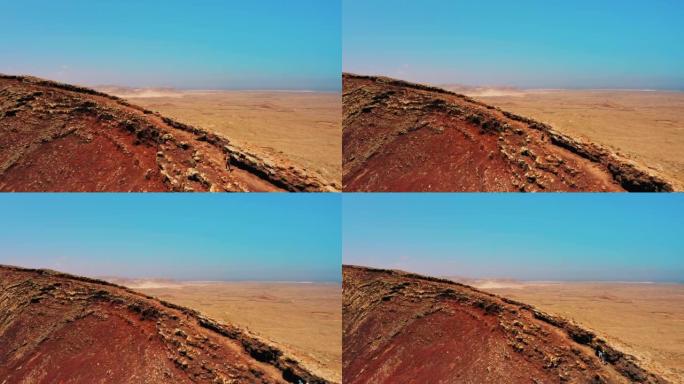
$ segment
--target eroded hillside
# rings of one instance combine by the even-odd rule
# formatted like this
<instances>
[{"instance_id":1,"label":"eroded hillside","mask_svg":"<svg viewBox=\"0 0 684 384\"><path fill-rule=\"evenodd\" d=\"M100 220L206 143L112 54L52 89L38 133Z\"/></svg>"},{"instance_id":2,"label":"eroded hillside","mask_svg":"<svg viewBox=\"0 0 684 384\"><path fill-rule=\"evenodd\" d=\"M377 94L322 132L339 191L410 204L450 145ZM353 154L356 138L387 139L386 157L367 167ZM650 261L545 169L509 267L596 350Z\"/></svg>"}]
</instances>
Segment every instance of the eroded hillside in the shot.
<instances>
[{"instance_id":1,"label":"eroded hillside","mask_svg":"<svg viewBox=\"0 0 684 384\"><path fill-rule=\"evenodd\" d=\"M327 381L310 373L276 347L254 337L234 326L219 323L189 309L160 301L125 288L101 281L44 270L32 270L0 266L0 376L4 383L258 383L327 383Z\"/></svg>"},{"instance_id":2,"label":"eroded hillside","mask_svg":"<svg viewBox=\"0 0 684 384\"><path fill-rule=\"evenodd\" d=\"M554 130L551 126L495 108L462 95L437 88L387 78L343 74L343 183L345 191L671 191L675 189L671 182L658 175L654 174L598 145L577 140Z\"/></svg>"},{"instance_id":3,"label":"eroded hillside","mask_svg":"<svg viewBox=\"0 0 684 384\"><path fill-rule=\"evenodd\" d=\"M261 153L246 147L232 145L227 138L205 130L184 124L111 96L90 89L29 77L0 75L0 191L298 191L334 191L338 189L334 182L328 182L315 172L302 169L283 159Z\"/></svg>"},{"instance_id":4,"label":"eroded hillside","mask_svg":"<svg viewBox=\"0 0 684 384\"><path fill-rule=\"evenodd\" d=\"M343 266L343 376L346 383L421 383L432 382L455 383L666 383L663 379L641 368L634 358L615 349L592 333L564 319L541 312L530 306L490 294L447 280L426 277L403 272Z\"/></svg>"}]
</instances>

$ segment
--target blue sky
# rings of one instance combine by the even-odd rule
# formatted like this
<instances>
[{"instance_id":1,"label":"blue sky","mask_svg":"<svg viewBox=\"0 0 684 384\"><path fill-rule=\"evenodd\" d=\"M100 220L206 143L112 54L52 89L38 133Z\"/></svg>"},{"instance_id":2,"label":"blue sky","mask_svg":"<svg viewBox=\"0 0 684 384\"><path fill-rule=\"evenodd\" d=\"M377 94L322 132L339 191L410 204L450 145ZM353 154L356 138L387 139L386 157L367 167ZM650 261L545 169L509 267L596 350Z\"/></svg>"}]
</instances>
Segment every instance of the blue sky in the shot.
<instances>
[{"instance_id":1,"label":"blue sky","mask_svg":"<svg viewBox=\"0 0 684 384\"><path fill-rule=\"evenodd\" d=\"M656 88L684 90L684 51L681 47L684 40L684 2L677 0L577 0L573 1L547 0L510 1L506 0L472 1L460 0L343 0L343 70L365 74L383 74L408 80L440 84L453 83L472 85L504 85L528 88Z\"/></svg>"},{"instance_id":2,"label":"blue sky","mask_svg":"<svg viewBox=\"0 0 684 384\"><path fill-rule=\"evenodd\" d=\"M525 280L565 280L684 281L684 194L659 195L651 194L479 194L344 194L343 199L343 263L401 269L435 276L458 276L476 278L513 278Z\"/></svg>"},{"instance_id":3,"label":"blue sky","mask_svg":"<svg viewBox=\"0 0 684 384\"><path fill-rule=\"evenodd\" d=\"M293 89L337 90L340 86L341 56L341 0L257 0L241 1L209 0L100 0L23 0L3 3L0 15L0 73L29 74L67 82L92 85L169 86L182 88Z\"/></svg>"},{"instance_id":4,"label":"blue sky","mask_svg":"<svg viewBox=\"0 0 684 384\"><path fill-rule=\"evenodd\" d=\"M0 200L1 219L0 224L0 264L47 268L88 276L153 277L193 280L257 280L336 281L341 280L340 194L131 194L5 194Z\"/></svg>"}]
</instances>

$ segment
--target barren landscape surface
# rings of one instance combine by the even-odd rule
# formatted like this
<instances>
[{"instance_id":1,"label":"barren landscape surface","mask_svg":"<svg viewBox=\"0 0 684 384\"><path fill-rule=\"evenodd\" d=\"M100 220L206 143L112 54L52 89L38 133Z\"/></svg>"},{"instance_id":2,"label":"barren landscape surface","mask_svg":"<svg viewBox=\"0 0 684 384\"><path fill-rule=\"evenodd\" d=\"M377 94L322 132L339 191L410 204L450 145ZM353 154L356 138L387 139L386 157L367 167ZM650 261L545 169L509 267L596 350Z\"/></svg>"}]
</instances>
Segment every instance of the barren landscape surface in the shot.
<instances>
[{"instance_id":1,"label":"barren landscape surface","mask_svg":"<svg viewBox=\"0 0 684 384\"><path fill-rule=\"evenodd\" d=\"M184 91L164 89L145 89L137 91L126 89L112 89L113 94L183 122L225 135L238 145L249 145L258 147L268 153L276 153L306 169L316 170L327 179L341 185L341 102L339 93L327 92L257 91Z\"/></svg>"},{"instance_id":2,"label":"barren landscape surface","mask_svg":"<svg viewBox=\"0 0 684 384\"><path fill-rule=\"evenodd\" d=\"M276 343L279 347L296 358L309 370L332 381L341 382L341 331L342 327L341 310L341 286L337 283L250 282L128 282L128 286L134 289L170 302L197 310L215 319L227 322L249 330L256 335Z\"/></svg>"},{"instance_id":3,"label":"barren landscape surface","mask_svg":"<svg viewBox=\"0 0 684 384\"><path fill-rule=\"evenodd\" d=\"M25 191L46 192L78 191L82 192L151 191L337 191L334 181L326 180L317 172L305 169L277 154L266 154L247 146L238 146L224 135L179 122L111 95L75 85L65 84L28 76L0 75L0 191Z\"/></svg>"},{"instance_id":4,"label":"barren landscape surface","mask_svg":"<svg viewBox=\"0 0 684 384\"><path fill-rule=\"evenodd\" d=\"M552 126L445 89L379 76L343 74L343 186L345 191L432 192L481 191L671 191L680 188L672 180L599 144L558 131Z\"/></svg>"},{"instance_id":5,"label":"barren landscape surface","mask_svg":"<svg viewBox=\"0 0 684 384\"><path fill-rule=\"evenodd\" d=\"M216 321L194 310L158 300L126 288L103 281L46 270L25 269L0 265L0 376L3 384L26 383L251 383L309 383L324 384L329 382L304 369L290 354L234 325Z\"/></svg>"},{"instance_id":6,"label":"barren landscape surface","mask_svg":"<svg viewBox=\"0 0 684 384\"><path fill-rule=\"evenodd\" d=\"M593 91L563 90L542 90L536 91L483 92L468 95L500 108L547 123L564 133L607 146L625 156L678 181L679 184L684 184L684 92L597 90Z\"/></svg>"},{"instance_id":7,"label":"barren landscape surface","mask_svg":"<svg viewBox=\"0 0 684 384\"><path fill-rule=\"evenodd\" d=\"M540 309L575 321L605 338L619 349L640 359L644 367L676 383L684 382L684 284L584 283L504 283L496 284L489 282L474 284L486 290L533 305Z\"/></svg>"},{"instance_id":8,"label":"barren landscape surface","mask_svg":"<svg viewBox=\"0 0 684 384\"><path fill-rule=\"evenodd\" d=\"M447 280L399 271L343 266L343 370L346 383L628 383L667 383L665 379L643 367L635 358L618 350L611 344L575 322L516 301Z\"/></svg>"}]
</instances>

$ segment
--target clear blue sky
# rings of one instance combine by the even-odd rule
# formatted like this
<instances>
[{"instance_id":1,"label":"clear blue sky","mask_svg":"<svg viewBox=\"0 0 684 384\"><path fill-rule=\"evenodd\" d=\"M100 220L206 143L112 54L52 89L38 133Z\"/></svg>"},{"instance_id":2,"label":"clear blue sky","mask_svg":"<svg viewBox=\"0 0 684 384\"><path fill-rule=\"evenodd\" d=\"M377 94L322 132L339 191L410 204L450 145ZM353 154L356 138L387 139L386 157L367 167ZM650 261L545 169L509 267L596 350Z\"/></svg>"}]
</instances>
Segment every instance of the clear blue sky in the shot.
<instances>
[{"instance_id":1,"label":"clear blue sky","mask_svg":"<svg viewBox=\"0 0 684 384\"><path fill-rule=\"evenodd\" d=\"M414 81L440 84L505 85L527 88L659 88L684 90L684 0L573 0L529 0L521 1L499 0L478 1L458 0L343 0L343 70L351 72L369 74L382 74Z\"/></svg>"},{"instance_id":2,"label":"clear blue sky","mask_svg":"<svg viewBox=\"0 0 684 384\"><path fill-rule=\"evenodd\" d=\"M481 194L344 194L343 199L343 263L401 269L430 275L481 278L513 278L525 280L569 280L684 281L684 194L657 195L653 194Z\"/></svg>"},{"instance_id":3,"label":"clear blue sky","mask_svg":"<svg viewBox=\"0 0 684 384\"><path fill-rule=\"evenodd\" d=\"M152 277L192 280L273 280L337 281L341 280L340 194L102 194L6 194L0 197L0 245L0 264L47 268L88 276Z\"/></svg>"},{"instance_id":4,"label":"clear blue sky","mask_svg":"<svg viewBox=\"0 0 684 384\"><path fill-rule=\"evenodd\" d=\"M58 0L3 1L0 13L0 73L29 74L74 83L94 85L159 86L210 89L222 88L339 90L340 85L341 57L341 0L254 0L244 1L222 0Z\"/></svg>"}]
</instances>

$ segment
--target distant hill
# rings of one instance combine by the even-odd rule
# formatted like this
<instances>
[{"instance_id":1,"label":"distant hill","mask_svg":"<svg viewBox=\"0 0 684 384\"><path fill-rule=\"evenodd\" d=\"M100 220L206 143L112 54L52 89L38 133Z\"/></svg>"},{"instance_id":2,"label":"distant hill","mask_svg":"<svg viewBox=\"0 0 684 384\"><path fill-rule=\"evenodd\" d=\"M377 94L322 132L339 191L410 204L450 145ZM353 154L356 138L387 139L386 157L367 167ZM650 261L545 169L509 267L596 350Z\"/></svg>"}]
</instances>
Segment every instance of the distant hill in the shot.
<instances>
[{"instance_id":1,"label":"distant hill","mask_svg":"<svg viewBox=\"0 0 684 384\"><path fill-rule=\"evenodd\" d=\"M128 99L132 98L147 97L181 97L184 93L174 88L163 87L161 88L141 88L107 85L103 85L101 86L95 86L94 89L100 92L119 97Z\"/></svg>"},{"instance_id":2,"label":"distant hill","mask_svg":"<svg viewBox=\"0 0 684 384\"><path fill-rule=\"evenodd\" d=\"M458 84L441 84L437 87L453 92L473 97L482 96L521 96L525 94L525 91L515 87L503 86L470 86Z\"/></svg>"}]
</instances>

